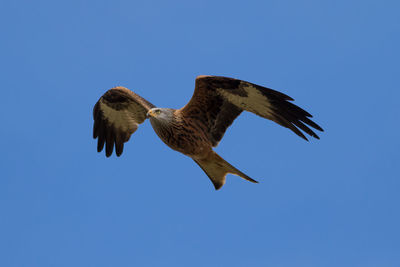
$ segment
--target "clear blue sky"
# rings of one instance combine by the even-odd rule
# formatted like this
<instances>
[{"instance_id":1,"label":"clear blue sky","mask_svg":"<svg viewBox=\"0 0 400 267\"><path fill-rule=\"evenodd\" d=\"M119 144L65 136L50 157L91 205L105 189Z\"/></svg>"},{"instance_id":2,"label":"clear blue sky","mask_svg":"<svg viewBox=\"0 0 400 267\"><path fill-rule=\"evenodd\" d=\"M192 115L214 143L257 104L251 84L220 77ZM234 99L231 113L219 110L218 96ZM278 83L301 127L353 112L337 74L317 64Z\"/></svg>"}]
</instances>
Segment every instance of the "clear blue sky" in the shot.
<instances>
[{"instance_id":1,"label":"clear blue sky","mask_svg":"<svg viewBox=\"0 0 400 267\"><path fill-rule=\"evenodd\" d=\"M1 52L0 69L1 98L0 215L0 267L88 266L335 266L400 266L400 132L399 119L400 5L398 1L277 1L16 1L2 0L0 7ZM295 98L295 103L308 110L326 131L319 140L306 142L287 129L248 113L236 120L216 150L225 159L261 183L256 185L230 175L221 191L215 191L207 177L192 160L164 146L147 122L133 135L122 156L108 158L96 152L96 142L92 138L92 107L107 89L117 85L128 87L158 106L179 108L189 100L193 92L195 77L201 74L222 75L243 79L279 90Z\"/></svg>"}]
</instances>

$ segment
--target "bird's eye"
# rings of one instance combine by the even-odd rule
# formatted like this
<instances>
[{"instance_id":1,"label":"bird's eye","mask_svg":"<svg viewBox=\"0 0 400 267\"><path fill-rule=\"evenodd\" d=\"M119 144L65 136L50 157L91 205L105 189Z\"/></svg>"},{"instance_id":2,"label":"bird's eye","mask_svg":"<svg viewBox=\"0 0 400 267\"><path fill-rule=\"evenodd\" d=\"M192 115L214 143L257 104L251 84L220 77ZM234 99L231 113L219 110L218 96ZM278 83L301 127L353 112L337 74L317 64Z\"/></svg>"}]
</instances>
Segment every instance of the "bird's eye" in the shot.
<instances>
[{"instance_id":1,"label":"bird's eye","mask_svg":"<svg viewBox=\"0 0 400 267\"><path fill-rule=\"evenodd\" d=\"M155 110L155 112L158 116L161 112L161 110Z\"/></svg>"}]
</instances>

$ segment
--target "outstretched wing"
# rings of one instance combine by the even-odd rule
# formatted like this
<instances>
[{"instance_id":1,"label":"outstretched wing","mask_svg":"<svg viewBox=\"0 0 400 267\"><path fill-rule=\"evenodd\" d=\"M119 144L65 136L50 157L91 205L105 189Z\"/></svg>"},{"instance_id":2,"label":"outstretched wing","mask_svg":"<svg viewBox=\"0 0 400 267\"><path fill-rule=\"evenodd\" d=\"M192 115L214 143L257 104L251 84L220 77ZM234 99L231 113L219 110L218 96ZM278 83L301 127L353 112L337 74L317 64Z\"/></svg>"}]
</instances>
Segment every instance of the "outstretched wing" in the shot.
<instances>
[{"instance_id":1,"label":"outstretched wing","mask_svg":"<svg viewBox=\"0 0 400 267\"><path fill-rule=\"evenodd\" d=\"M223 136L226 130L243 110L249 111L267 119L274 121L279 124L290 129L299 136L307 140L305 136L299 129L313 137L320 139L308 126L310 126L320 131L324 130L308 118L312 117L308 112L289 102L294 100L290 97L277 91L248 82L231 78L216 76L197 76L195 84L195 89L194 94L188 104L180 110L186 116L190 118L199 120L204 123L209 132L209 139L215 147Z\"/></svg>"},{"instance_id":2,"label":"outstretched wing","mask_svg":"<svg viewBox=\"0 0 400 267\"><path fill-rule=\"evenodd\" d=\"M146 113L155 106L138 95L126 88L122 87L116 87L107 91L98 101L95 105L93 111L94 122L93 133L93 137L94 139L98 138L97 152L101 152L104 146L104 142L106 145L106 156L109 157L112 153L114 145L117 156L122 155L124 143L128 141L130 137L137 129L139 124L141 124L146 118Z\"/></svg>"}]
</instances>

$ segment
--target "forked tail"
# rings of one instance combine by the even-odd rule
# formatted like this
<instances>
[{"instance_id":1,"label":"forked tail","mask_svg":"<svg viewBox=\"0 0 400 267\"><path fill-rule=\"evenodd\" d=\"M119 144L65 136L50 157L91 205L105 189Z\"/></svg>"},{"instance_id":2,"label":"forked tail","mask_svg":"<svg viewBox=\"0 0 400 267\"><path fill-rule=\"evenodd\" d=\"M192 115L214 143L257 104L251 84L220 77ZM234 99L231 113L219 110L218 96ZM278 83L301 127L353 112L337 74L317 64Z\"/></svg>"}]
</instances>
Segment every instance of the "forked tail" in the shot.
<instances>
[{"instance_id":1,"label":"forked tail","mask_svg":"<svg viewBox=\"0 0 400 267\"><path fill-rule=\"evenodd\" d=\"M212 151L207 158L199 160L194 160L202 169L207 175L213 183L216 190L220 189L225 183L226 178L226 174L230 173L238 176L244 179L254 183L259 183L234 167L222 158L216 153Z\"/></svg>"}]
</instances>

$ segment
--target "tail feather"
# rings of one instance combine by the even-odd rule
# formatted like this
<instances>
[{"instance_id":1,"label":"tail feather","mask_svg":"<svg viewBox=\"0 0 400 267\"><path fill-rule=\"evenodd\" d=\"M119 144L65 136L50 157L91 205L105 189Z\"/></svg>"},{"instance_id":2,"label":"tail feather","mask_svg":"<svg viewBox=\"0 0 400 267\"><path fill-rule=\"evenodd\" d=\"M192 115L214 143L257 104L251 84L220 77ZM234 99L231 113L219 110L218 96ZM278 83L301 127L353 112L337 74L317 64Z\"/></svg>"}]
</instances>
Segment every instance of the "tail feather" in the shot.
<instances>
[{"instance_id":1,"label":"tail feather","mask_svg":"<svg viewBox=\"0 0 400 267\"><path fill-rule=\"evenodd\" d=\"M199 160L193 159L198 164L211 180L216 190L220 189L225 183L226 179L226 175L229 173L236 175L246 180L254 183L258 183L257 181L249 177L234 167L222 158L216 153L212 151L207 158Z\"/></svg>"}]
</instances>

